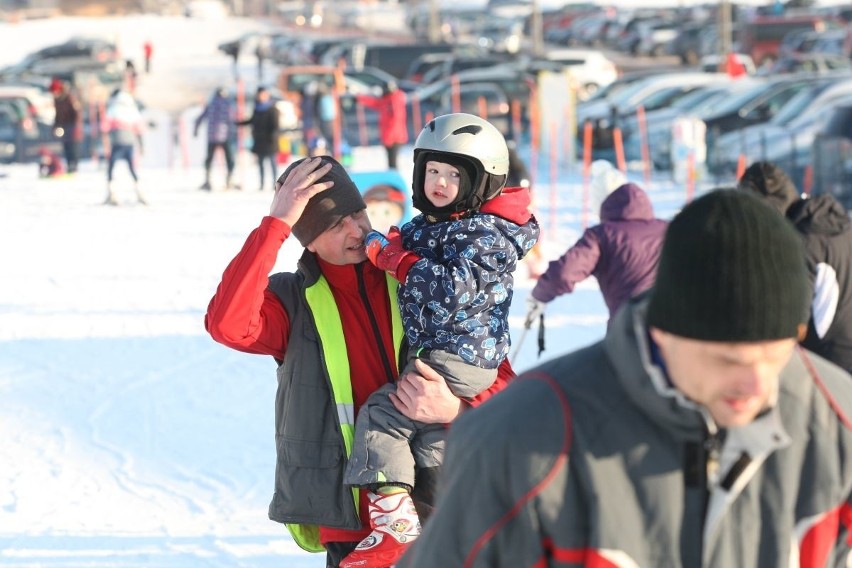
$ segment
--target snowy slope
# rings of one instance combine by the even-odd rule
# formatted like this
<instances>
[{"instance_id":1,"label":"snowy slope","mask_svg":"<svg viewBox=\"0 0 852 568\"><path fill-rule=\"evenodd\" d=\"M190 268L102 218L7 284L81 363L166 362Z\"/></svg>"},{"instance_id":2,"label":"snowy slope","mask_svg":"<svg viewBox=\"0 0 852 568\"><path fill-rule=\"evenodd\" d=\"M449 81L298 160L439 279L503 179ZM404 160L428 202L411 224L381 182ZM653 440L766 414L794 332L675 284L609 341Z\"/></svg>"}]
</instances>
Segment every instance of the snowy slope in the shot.
<instances>
[{"instance_id":1,"label":"snowy slope","mask_svg":"<svg viewBox=\"0 0 852 568\"><path fill-rule=\"evenodd\" d=\"M38 180L34 166L0 166L0 433L0 566L283 566L301 568L324 566L323 557L300 552L282 526L266 519L274 466L273 414L274 364L270 358L237 353L213 342L203 330L203 314L224 267L268 209L272 194L255 191L200 193L202 151L198 144L189 148L185 167L162 124L148 132L141 173L150 207L134 205L124 164L115 169L121 207L102 207L106 177L103 166L86 160L75 178ZM139 91L155 117L180 94L180 104L230 76L230 59L215 53L215 44L257 25L243 20L215 22L139 17L107 20L49 20L0 26L5 47L0 63L11 63L29 51L74 33L118 34L126 51L139 48L148 36L155 44L154 74L144 79ZM603 335L607 311L593 280L548 306L546 358L591 342ZM539 160L538 210L548 239L545 255L557 256L580 235L580 191L576 174L562 170L553 184L548 180L549 165ZM518 271L511 325L519 338L530 283L524 266ZM669 216L684 202L682 191L654 184L651 194L661 216ZM534 331L525 339L514 365L522 371L537 361ZM384 161L383 150L374 148L357 152L355 169L367 170ZM287 242L276 269L292 269L301 249ZM256 187L251 158L243 156L241 175L248 188ZM177 90L158 98L163 85ZM410 149L400 161L410 163Z\"/></svg>"}]
</instances>

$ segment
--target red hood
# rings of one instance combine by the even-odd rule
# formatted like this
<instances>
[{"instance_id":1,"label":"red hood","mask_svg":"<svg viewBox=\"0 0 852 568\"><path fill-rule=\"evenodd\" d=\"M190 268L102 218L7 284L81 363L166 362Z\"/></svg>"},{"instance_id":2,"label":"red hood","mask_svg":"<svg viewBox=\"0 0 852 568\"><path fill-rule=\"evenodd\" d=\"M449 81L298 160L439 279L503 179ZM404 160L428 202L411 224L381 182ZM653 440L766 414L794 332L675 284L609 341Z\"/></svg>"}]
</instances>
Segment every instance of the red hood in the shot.
<instances>
[{"instance_id":1,"label":"red hood","mask_svg":"<svg viewBox=\"0 0 852 568\"><path fill-rule=\"evenodd\" d=\"M521 187L507 187L502 190L501 194L483 204L480 210L481 213L492 214L500 217L519 225L524 225L529 221L532 215L530 208L531 204L531 196L529 188Z\"/></svg>"}]
</instances>

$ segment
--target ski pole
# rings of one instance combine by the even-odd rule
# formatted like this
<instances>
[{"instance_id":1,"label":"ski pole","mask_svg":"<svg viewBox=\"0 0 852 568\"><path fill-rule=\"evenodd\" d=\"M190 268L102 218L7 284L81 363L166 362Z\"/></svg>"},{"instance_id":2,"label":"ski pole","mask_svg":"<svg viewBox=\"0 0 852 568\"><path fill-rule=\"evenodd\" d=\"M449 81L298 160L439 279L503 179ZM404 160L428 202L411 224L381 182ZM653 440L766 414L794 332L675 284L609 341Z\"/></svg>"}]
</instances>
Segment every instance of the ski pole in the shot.
<instances>
[{"instance_id":1,"label":"ski pole","mask_svg":"<svg viewBox=\"0 0 852 568\"><path fill-rule=\"evenodd\" d=\"M510 356L510 363L513 365L518 354L526 336L532 325L533 321L532 319L528 319L525 323L522 332L513 352ZM538 354L539 358L544 349L544 315L542 312L539 319L538 344Z\"/></svg>"},{"instance_id":2,"label":"ski pole","mask_svg":"<svg viewBox=\"0 0 852 568\"><path fill-rule=\"evenodd\" d=\"M516 357L519 352L525 338L531 326L531 322L526 322L519 339L515 347L514 352L510 356L510 363L514 364Z\"/></svg>"}]
</instances>

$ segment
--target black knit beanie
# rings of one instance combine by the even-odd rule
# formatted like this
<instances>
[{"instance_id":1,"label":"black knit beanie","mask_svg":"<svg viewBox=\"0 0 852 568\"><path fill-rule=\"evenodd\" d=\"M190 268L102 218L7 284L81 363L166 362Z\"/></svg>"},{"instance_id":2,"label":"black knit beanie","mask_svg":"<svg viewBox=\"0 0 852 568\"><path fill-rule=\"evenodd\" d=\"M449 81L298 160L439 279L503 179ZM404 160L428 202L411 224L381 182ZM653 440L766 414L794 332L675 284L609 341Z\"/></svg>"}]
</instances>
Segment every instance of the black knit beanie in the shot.
<instances>
[{"instance_id":1,"label":"black knit beanie","mask_svg":"<svg viewBox=\"0 0 852 568\"><path fill-rule=\"evenodd\" d=\"M655 284L651 294L647 315L649 325L681 337L718 342L752 342L798 337L799 325L807 323L809 312L809 289L804 249L799 235L788 221L760 199L746 192L728 189L714 191L687 205L669 224L665 237Z\"/></svg>"},{"instance_id":2,"label":"black knit beanie","mask_svg":"<svg viewBox=\"0 0 852 568\"><path fill-rule=\"evenodd\" d=\"M308 202L302 215L292 228L292 233L299 241L302 246L306 246L322 233L336 224L343 218L356 212L366 208L362 195L342 165L331 156L322 156L322 164L331 163L333 167L321 178L316 182L334 181L334 186L313 196ZM278 179L285 180L293 168L309 158L305 158L292 163Z\"/></svg>"},{"instance_id":3,"label":"black knit beanie","mask_svg":"<svg viewBox=\"0 0 852 568\"><path fill-rule=\"evenodd\" d=\"M738 182L738 189L749 191L761 198L785 215L790 205L800 197L799 192L790 177L779 167L772 162L760 161L752 164L747 168Z\"/></svg>"}]
</instances>

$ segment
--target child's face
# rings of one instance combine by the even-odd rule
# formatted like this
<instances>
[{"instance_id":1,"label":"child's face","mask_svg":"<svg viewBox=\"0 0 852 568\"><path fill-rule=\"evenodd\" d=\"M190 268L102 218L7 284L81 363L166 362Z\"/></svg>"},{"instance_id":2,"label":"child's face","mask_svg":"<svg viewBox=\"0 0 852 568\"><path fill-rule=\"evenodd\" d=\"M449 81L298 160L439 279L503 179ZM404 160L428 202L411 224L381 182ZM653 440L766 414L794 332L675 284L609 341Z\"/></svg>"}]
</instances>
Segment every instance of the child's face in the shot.
<instances>
[{"instance_id":1,"label":"child's face","mask_svg":"<svg viewBox=\"0 0 852 568\"><path fill-rule=\"evenodd\" d=\"M434 161L428 161L425 166L424 191L426 197L433 206L442 207L450 204L457 198L459 191L459 172L457 168L451 165L445 163Z\"/></svg>"}]
</instances>

